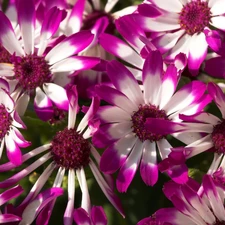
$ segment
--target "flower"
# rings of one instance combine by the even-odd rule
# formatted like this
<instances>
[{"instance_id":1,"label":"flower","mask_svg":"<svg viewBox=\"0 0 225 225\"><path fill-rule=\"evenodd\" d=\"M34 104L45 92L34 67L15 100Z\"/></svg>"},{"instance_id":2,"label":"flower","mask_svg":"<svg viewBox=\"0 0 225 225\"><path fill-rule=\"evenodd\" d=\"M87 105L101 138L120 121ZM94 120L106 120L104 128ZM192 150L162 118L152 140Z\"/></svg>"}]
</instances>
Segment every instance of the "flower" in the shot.
<instances>
[{"instance_id":1,"label":"flower","mask_svg":"<svg viewBox=\"0 0 225 225\"><path fill-rule=\"evenodd\" d=\"M19 116L17 110L16 103L12 97L10 95L10 90L9 85L5 80L0 78L0 144L1 142L0 151L0 157L1 157L4 147L5 146L6 146L7 156L10 161L14 164L18 166L22 163L22 155L20 149L20 147L24 148L29 146L30 142L26 141L23 136L17 128L26 128L25 124L22 121Z\"/></svg>"},{"instance_id":2,"label":"flower","mask_svg":"<svg viewBox=\"0 0 225 225\"><path fill-rule=\"evenodd\" d=\"M47 167L38 179L30 192L20 206L21 207L28 202L32 201L37 195L54 170L57 170L57 174L53 184L53 188L60 187L65 173L68 170L68 201L64 216L64 224L68 225L72 224L73 218L72 216L74 207L75 191L75 176L77 177L82 193L82 201L81 206L86 212L91 213L91 208L90 199L84 170L85 166L89 166L96 180L104 193L109 200L122 215L123 215L119 200L113 191L112 178L108 175L103 175L99 172L98 166L100 159L100 155L88 140L97 127L97 124L93 123L92 121L99 104L98 98L93 98L92 104L88 109L84 108L86 112L85 115L77 127L75 126L77 114L79 110L76 86L73 86L67 89L67 95L69 103L68 125L64 130L58 131L52 139L51 143L41 146L33 150L22 156L22 163L32 158L37 155L46 152L42 156L24 169L4 181L0 182L0 188L6 188L19 181L44 163L50 161ZM39 214L38 218L41 224L47 223L50 217L55 201L51 201L45 209ZM16 166L9 162L0 166L0 172L9 171Z\"/></svg>"},{"instance_id":3,"label":"flower","mask_svg":"<svg viewBox=\"0 0 225 225\"><path fill-rule=\"evenodd\" d=\"M88 213L82 208L76 209L74 211L73 217L74 215L74 220L77 224L78 225L99 225L99 224L103 225L107 225L107 218L105 213L102 207L98 206L93 206L91 210L91 213L89 217Z\"/></svg>"},{"instance_id":4,"label":"flower","mask_svg":"<svg viewBox=\"0 0 225 225\"><path fill-rule=\"evenodd\" d=\"M28 96L36 92L36 96L35 100L36 107L49 107L50 99L59 109L68 110L68 104L65 104L66 100L66 92L62 87L71 82L69 77L67 76L72 72L84 69L89 69L99 63L99 59L92 57L76 56L76 54L85 49L92 42L94 35L89 31L84 31L73 34L68 37L61 37L50 44L54 47L47 48L53 36L56 32L61 22L65 16L65 11L54 7L47 11L40 28L40 34L37 39L34 34L38 32L35 26L37 21L36 14L35 5L33 1L22 0L18 0L17 8L18 12L18 19L21 35L21 40L17 40L15 33L9 20L2 11L0 14L0 39L2 46L11 55L10 59L10 63L0 63L0 75L5 77L5 78L15 82L16 87L15 90L19 95L24 94ZM40 98L43 98L47 101L40 101ZM45 92L40 92L42 87ZM36 42L38 38L38 44Z\"/></svg>"},{"instance_id":5,"label":"flower","mask_svg":"<svg viewBox=\"0 0 225 225\"><path fill-rule=\"evenodd\" d=\"M165 56L167 60L173 60L176 55L181 52L186 54L188 58L188 65L189 69L193 75L197 75L200 66L206 56L208 45L218 44L216 32L209 27L212 26L222 30L225 29L224 21L225 19L224 15L225 11L221 6L224 1L202 0L194 0L188 1L184 0L170 0L165 2L161 0L149 0L145 3L139 5L138 10L139 14L132 14L133 19L145 30L148 31L159 32L159 34L152 42L161 52L162 54L166 53Z\"/></svg>"},{"instance_id":6,"label":"flower","mask_svg":"<svg viewBox=\"0 0 225 225\"><path fill-rule=\"evenodd\" d=\"M215 225L224 224L225 220L224 207L224 188L216 184L213 180L211 176L205 175L203 179L202 185L200 187L194 180L190 180L187 184L179 185L174 182L170 182L166 183L163 190L168 199L174 204L175 208L163 208L154 213L152 217L146 218L140 221L137 225L149 225L153 224L162 225L183 225L187 224L196 225L206 225L211 224Z\"/></svg>"},{"instance_id":7,"label":"flower","mask_svg":"<svg viewBox=\"0 0 225 225\"><path fill-rule=\"evenodd\" d=\"M191 143L184 147L179 147L171 149L175 153L179 153L183 154L186 159L190 158L205 151L210 150L219 155L223 155L225 152L225 132L224 134L225 128L225 96L220 87L212 82L208 82L208 92L211 97L216 104L220 111L222 115L222 119L221 119L210 113L204 112L199 112L195 114L191 115L186 115L180 114L179 118L184 121L181 125L178 123L171 124L167 124L167 127L163 130L159 128L161 131L164 135L168 132L172 133L181 132L185 133L186 132L190 132L197 133L201 132L202 134L197 140ZM154 130L158 133L158 129Z\"/></svg>"},{"instance_id":8,"label":"flower","mask_svg":"<svg viewBox=\"0 0 225 225\"><path fill-rule=\"evenodd\" d=\"M161 55L159 51L151 51L144 64L142 76L143 84L143 92L134 77L129 70L120 63L116 61L109 62L107 68L108 74L115 88L104 85L100 85L96 87L96 94L105 101L112 105L100 107L97 115L101 123L100 127L94 135L92 140L95 145L100 148L108 147L104 152L101 158L100 169L106 173L113 173L120 168L117 180L117 187L120 192L126 191L134 176L140 163L140 171L143 181L148 185L154 185L157 181L158 177L157 154L157 147L162 159L165 159L169 154L171 146L163 135L148 131L148 125L145 124L148 119L160 121L159 127L170 121L175 121L179 120L178 116L180 112L191 114L202 110L209 101L208 97L204 95L206 87L204 83L197 81L192 82L186 85L174 94L177 87L178 80L177 69L173 64L169 65L165 73L163 71L163 63ZM192 139L195 139L194 135L180 135L178 139L188 144ZM171 176L175 179L184 179L174 172Z\"/></svg>"}]
</instances>

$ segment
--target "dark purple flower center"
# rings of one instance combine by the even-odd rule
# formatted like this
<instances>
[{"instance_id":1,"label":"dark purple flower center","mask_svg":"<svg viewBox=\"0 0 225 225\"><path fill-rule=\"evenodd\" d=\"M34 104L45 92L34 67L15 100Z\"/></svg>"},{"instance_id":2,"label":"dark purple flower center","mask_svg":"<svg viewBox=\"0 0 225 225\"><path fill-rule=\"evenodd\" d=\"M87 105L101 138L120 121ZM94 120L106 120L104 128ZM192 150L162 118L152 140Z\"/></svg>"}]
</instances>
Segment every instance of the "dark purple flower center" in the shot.
<instances>
[{"instance_id":1,"label":"dark purple flower center","mask_svg":"<svg viewBox=\"0 0 225 225\"><path fill-rule=\"evenodd\" d=\"M89 14L84 18L83 23L82 30L88 30L90 29L96 24L97 20L103 17L107 17L109 21L109 24L105 31L107 33L114 33L112 32L116 29L115 28L112 16L108 13L104 12L106 11L100 10L93 10L93 12Z\"/></svg>"},{"instance_id":2,"label":"dark purple flower center","mask_svg":"<svg viewBox=\"0 0 225 225\"><path fill-rule=\"evenodd\" d=\"M222 154L224 154L225 152L225 120L224 120L219 123L220 124L215 125L213 131L211 135L213 144L214 144L214 147L217 153Z\"/></svg>"},{"instance_id":3,"label":"dark purple flower center","mask_svg":"<svg viewBox=\"0 0 225 225\"><path fill-rule=\"evenodd\" d=\"M43 83L52 81L51 80L51 73L49 69L49 66L45 60L43 56L38 56L35 54L31 54L33 55L27 55L23 57L13 56L12 58L12 62L14 65L14 69L15 77L18 81L18 83L24 90L29 92L33 90L37 87L39 87L43 85Z\"/></svg>"},{"instance_id":4,"label":"dark purple flower center","mask_svg":"<svg viewBox=\"0 0 225 225\"><path fill-rule=\"evenodd\" d=\"M181 28L185 30L189 35L194 35L192 34L197 33L202 32L205 27L209 25L210 20L211 16L210 9L208 6L208 2L206 1L197 0L195 1L190 1L192 2L186 4L182 10L179 17L180 23Z\"/></svg>"},{"instance_id":5,"label":"dark purple flower center","mask_svg":"<svg viewBox=\"0 0 225 225\"><path fill-rule=\"evenodd\" d=\"M2 141L2 140L10 129L11 124L13 120L10 114L6 109L4 105L0 105L0 141Z\"/></svg>"},{"instance_id":6,"label":"dark purple flower center","mask_svg":"<svg viewBox=\"0 0 225 225\"><path fill-rule=\"evenodd\" d=\"M145 127L145 123L147 118L160 118L166 120L168 120L167 116L164 110L160 110L154 105L149 104L151 105L140 105L138 111L134 112L134 113L131 118L133 123L132 129L133 127L133 132L138 136L141 141L149 140L152 142L157 141L163 138L164 138L164 136L160 134L157 134L149 132Z\"/></svg>"},{"instance_id":7,"label":"dark purple flower center","mask_svg":"<svg viewBox=\"0 0 225 225\"><path fill-rule=\"evenodd\" d=\"M52 141L51 153L53 157L54 162L59 166L68 169L79 169L88 165L89 164L90 150L91 148L89 142L80 134L74 129L67 129L67 128L62 131L59 131L55 136Z\"/></svg>"},{"instance_id":8,"label":"dark purple flower center","mask_svg":"<svg viewBox=\"0 0 225 225\"><path fill-rule=\"evenodd\" d=\"M0 63L11 63L11 55L0 43Z\"/></svg>"},{"instance_id":9,"label":"dark purple flower center","mask_svg":"<svg viewBox=\"0 0 225 225\"><path fill-rule=\"evenodd\" d=\"M225 225L225 221L219 221L216 217L216 222L212 225Z\"/></svg>"},{"instance_id":10,"label":"dark purple flower center","mask_svg":"<svg viewBox=\"0 0 225 225\"><path fill-rule=\"evenodd\" d=\"M53 108L53 114L54 112L53 116L49 121L49 122L51 125L56 124L62 122L63 118L64 120L66 115L65 111L60 109L55 106Z\"/></svg>"}]
</instances>

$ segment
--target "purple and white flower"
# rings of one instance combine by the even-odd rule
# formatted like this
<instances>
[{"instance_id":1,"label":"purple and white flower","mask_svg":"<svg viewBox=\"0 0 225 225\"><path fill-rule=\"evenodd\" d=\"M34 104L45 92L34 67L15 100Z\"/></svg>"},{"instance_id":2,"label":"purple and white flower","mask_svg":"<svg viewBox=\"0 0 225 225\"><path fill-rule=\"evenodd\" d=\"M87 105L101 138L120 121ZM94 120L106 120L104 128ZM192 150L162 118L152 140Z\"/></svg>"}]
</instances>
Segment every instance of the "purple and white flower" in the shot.
<instances>
[{"instance_id":1,"label":"purple and white flower","mask_svg":"<svg viewBox=\"0 0 225 225\"><path fill-rule=\"evenodd\" d=\"M22 162L22 156L20 148L24 148L29 146L30 142L26 141L23 136L18 129L18 128L22 128L22 129L26 128L25 124L23 122L20 118L17 111L16 103L10 95L10 89L9 85L5 80L0 78L0 144L0 159L1 157L3 152L4 146L6 146L6 150L7 156L10 161L17 166L21 164Z\"/></svg>"},{"instance_id":2,"label":"purple and white flower","mask_svg":"<svg viewBox=\"0 0 225 225\"><path fill-rule=\"evenodd\" d=\"M94 57L77 56L75 55L84 50L92 41L95 36L89 31L84 31L73 34L67 37L61 37L61 41L58 39L50 50L47 47L65 16L65 11L61 10L56 7L51 8L46 14L41 25L38 44L36 41L36 29L35 24L37 23L35 5L33 0L18 0L17 5L18 15L18 19L21 35L21 39L18 40L10 21L1 10L0 13L0 40L2 45L11 56L10 63L0 63L0 75L14 83L16 95L30 95L35 92L39 97L35 98L36 107L49 107L50 99L59 109L68 110L68 106L65 102L66 91L62 87L71 82L71 78L67 76L75 71L79 71L85 69L89 69L99 63L99 59ZM40 92L42 88L44 92ZM26 100L30 100L28 96Z\"/></svg>"},{"instance_id":3,"label":"purple and white flower","mask_svg":"<svg viewBox=\"0 0 225 225\"><path fill-rule=\"evenodd\" d=\"M87 139L90 138L97 128L97 124L91 122L99 105L99 100L94 98L91 105L88 109L84 108L86 112L84 117L80 122L78 126L75 126L77 114L79 110L76 86L72 86L67 91L67 95L69 102L68 125L65 129L56 133L51 142L35 149L22 156L22 162L25 162L37 155L43 153L39 158L27 167L6 180L0 182L0 188L6 188L18 182L40 166L49 161L49 164L37 180L32 189L23 202L20 207L21 207L34 199L38 194L55 169L58 171L52 187L60 187L65 173L68 170L68 201L64 216L64 225L71 225L73 221L73 215L75 195L75 176L76 176L82 192L82 199L81 206L89 215L91 211L91 207L89 194L84 170L85 166L89 166L95 178L105 195L118 211L123 215L119 199L117 197L114 193L112 179L110 175L102 175L98 168L100 156L96 149L91 144ZM55 201L51 201L46 208L42 210L38 217L40 224L48 223ZM9 162L0 166L0 172L7 171L17 167L10 162Z\"/></svg>"},{"instance_id":4,"label":"purple and white flower","mask_svg":"<svg viewBox=\"0 0 225 225\"><path fill-rule=\"evenodd\" d=\"M144 64L142 76L143 84L143 92L133 74L120 63L116 61L109 62L107 68L108 74L115 88L103 85L96 86L96 93L102 99L111 104L111 106L104 106L99 108L98 115L101 125L99 129L94 135L92 141L96 146L101 148L108 147L104 152L101 158L100 167L103 172L108 173L113 173L120 169L117 180L117 187L120 192L125 192L129 186L140 163L140 171L143 181L148 185L154 185L158 179L157 152L157 147L162 159L166 159L170 151L171 146L163 135L148 131L150 125L145 122L150 119L160 121L159 126L164 126L170 121L179 121L179 113L190 115L202 110L210 99L204 93L206 88L205 84L199 81L195 81L183 86L180 90L175 93L179 78L176 67L172 64L168 66L167 70L163 73L163 62L161 54L157 51L151 51ZM196 139L195 135L180 134L177 138L186 144L191 142ZM182 181L184 179L182 174L177 171L171 171L170 176L174 179ZM184 169L178 166L181 171Z\"/></svg>"},{"instance_id":5,"label":"purple and white flower","mask_svg":"<svg viewBox=\"0 0 225 225\"><path fill-rule=\"evenodd\" d=\"M165 184L163 191L167 198L172 202L175 207L173 208L163 208L154 213L152 217L146 218L140 221L137 225L148 225L153 224L162 225L203 225L217 225L225 223L224 193L225 189L221 186L214 182L211 176L205 175L201 186L193 180L189 180L188 184L180 185L172 181Z\"/></svg>"},{"instance_id":6,"label":"purple and white flower","mask_svg":"<svg viewBox=\"0 0 225 225\"><path fill-rule=\"evenodd\" d=\"M225 15L224 17L225 9L220 5L225 3L225 1L206 0L193 0L189 1L185 0L171 0L167 1L159 0L149 0L139 6L138 9L139 14L132 14L132 16L140 26L146 31L155 32L159 32L159 34L152 42L161 52L162 54L166 53L164 57L168 60L173 60L176 55L181 52L186 54L188 59L188 66L193 75L197 75L200 66L207 54L208 45L219 45L217 32L210 28L212 26L225 31Z\"/></svg>"}]
</instances>

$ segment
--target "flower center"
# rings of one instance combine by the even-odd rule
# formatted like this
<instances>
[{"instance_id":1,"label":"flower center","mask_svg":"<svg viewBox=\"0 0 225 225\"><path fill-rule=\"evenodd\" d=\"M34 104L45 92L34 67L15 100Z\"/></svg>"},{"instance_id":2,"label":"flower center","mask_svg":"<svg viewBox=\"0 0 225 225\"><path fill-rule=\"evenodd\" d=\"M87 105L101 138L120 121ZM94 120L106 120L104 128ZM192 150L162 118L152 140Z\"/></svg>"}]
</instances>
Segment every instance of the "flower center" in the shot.
<instances>
[{"instance_id":1,"label":"flower center","mask_svg":"<svg viewBox=\"0 0 225 225\"><path fill-rule=\"evenodd\" d=\"M225 221L219 221L216 217L216 223L215 221L214 225L225 225Z\"/></svg>"},{"instance_id":2,"label":"flower center","mask_svg":"<svg viewBox=\"0 0 225 225\"><path fill-rule=\"evenodd\" d=\"M27 55L23 57L13 56L12 58L12 62L14 65L14 69L15 77L18 81L19 85L24 89L29 92L33 90L37 87L43 86L41 85L46 82L50 82L51 78L51 73L49 69L49 66L45 60L44 57L34 54L32 55Z\"/></svg>"},{"instance_id":3,"label":"flower center","mask_svg":"<svg viewBox=\"0 0 225 225\"><path fill-rule=\"evenodd\" d=\"M0 105L0 141L2 141L2 140L10 129L11 124L13 120L10 114L6 109L4 105Z\"/></svg>"},{"instance_id":4,"label":"flower center","mask_svg":"<svg viewBox=\"0 0 225 225\"><path fill-rule=\"evenodd\" d=\"M11 55L0 43L0 63L11 63Z\"/></svg>"},{"instance_id":5,"label":"flower center","mask_svg":"<svg viewBox=\"0 0 225 225\"><path fill-rule=\"evenodd\" d=\"M166 120L168 120L167 116L164 110L160 110L154 105L150 105L143 105L139 106L139 110L135 112L134 113L131 118L133 123L132 129L133 127L133 132L138 136L141 141L149 140L152 142L157 141L163 138L164 138L164 136L160 134L158 134L152 133L147 130L144 125L146 121L147 118L160 118Z\"/></svg>"},{"instance_id":6,"label":"flower center","mask_svg":"<svg viewBox=\"0 0 225 225\"><path fill-rule=\"evenodd\" d=\"M63 121L61 120L64 120L66 116L65 111L58 108L54 106L53 109L53 113L54 113L52 118L49 120L49 123L52 125L57 124L61 122Z\"/></svg>"},{"instance_id":7,"label":"flower center","mask_svg":"<svg viewBox=\"0 0 225 225\"><path fill-rule=\"evenodd\" d=\"M82 135L78 133L75 129L70 129L68 130L67 128L62 131L59 131L55 136L52 141L51 153L53 157L53 159L58 166L63 167L67 169L79 169L88 165L89 164L90 150L90 145L88 141L82 137Z\"/></svg>"},{"instance_id":8,"label":"flower center","mask_svg":"<svg viewBox=\"0 0 225 225\"><path fill-rule=\"evenodd\" d=\"M214 147L217 153L222 154L224 154L225 152L225 120L222 121L222 122L214 126L214 127L213 131L211 135L212 141L214 145Z\"/></svg>"},{"instance_id":9,"label":"flower center","mask_svg":"<svg viewBox=\"0 0 225 225\"><path fill-rule=\"evenodd\" d=\"M187 33L190 35L194 35L192 34L202 32L205 27L209 25L209 23L211 15L210 10L208 6L208 2L207 1L195 0L197 1L192 1L189 3L185 5L180 14L179 21L180 19L180 25L182 29L186 30L186 34Z\"/></svg>"}]
</instances>

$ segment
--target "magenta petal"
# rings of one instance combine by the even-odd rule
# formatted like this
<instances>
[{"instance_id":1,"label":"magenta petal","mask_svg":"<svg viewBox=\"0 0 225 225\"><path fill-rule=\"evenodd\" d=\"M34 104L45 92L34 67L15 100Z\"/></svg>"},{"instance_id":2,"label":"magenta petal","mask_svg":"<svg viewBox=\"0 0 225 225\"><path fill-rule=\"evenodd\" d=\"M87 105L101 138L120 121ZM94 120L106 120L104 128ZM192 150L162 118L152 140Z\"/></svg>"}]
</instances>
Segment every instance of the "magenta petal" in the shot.
<instances>
[{"instance_id":1,"label":"magenta petal","mask_svg":"<svg viewBox=\"0 0 225 225\"><path fill-rule=\"evenodd\" d=\"M185 127L184 124L176 122L171 121L169 120L165 120L154 118L147 118L145 124L146 129L147 129L151 132L157 134L166 135L183 131L185 131Z\"/></svg>"},{"instance_id":2,"label":"magenta petal","mask_svg":"<svg viewBox=\"0 0 225 225\"><path fill-rule=\"evenodd\" d=\"M99 224L103 225L107 225L107 218L103 208L100 206L93 206L91 212L91 217L94 224L95 225L99 225Z\"/></svg>"},{"instance_id":3,"label":"magenta petal","mask_svg":"<svg viewBox=\"0 0 225 225\"><path fill-rule=\"evenodd\" d=\"M11 54L13 54L15 53L20 56L24 54L22 47L21 47L19 42L17 39L10 21L2 11L0 11L0 39L1 43L6 50Z\"/></svg>"},{"instance_id":4,"label":"magenta petal","mask_svg":"<svg viewBox=\"0 0 225 225\"><path fill-rule=\"evenodd\" d=\"M43 37L45 39L49 39L54 35L58 28L61 22L65 17L66 16L66 12L63 10L61 10L55 6L56 7L51 8L47 13L43 22L42 21L41 33L41 37Z\"/></svg>"},{"instance_id":5,"label":"magenta petal","mask_svg":"<svg viewBox=\"0 0 225 225\"><path fill-rule=\"evenodd\" d=\"M222 42L221 38L218 32L213 30L208 30L208 29L204 31L204 32L206 36L206 40L210 48L214 51L218 53L220 50Z\"/></svg>"},{"instance_id":6,"label":"magenta petal","mask_svg":"<svg viewBox=\"0 0 225 225\"><path fill-rule=\"evenodd\" d=\"M18 147L16 143L12 138L7 136L5 142L6 140L6 146L8 159L14 164L17 166L21 165L22 161L22 154L19 147Z\"/></svg>"},{"instance_id":7,"label":"magenta petal","mask_svg":"<svg viewBox=\"0 0 225 225\"><path fill-rule=\"evenodd\" d=\"M74 212L73 216L74 220L77 224L78 225L91 225L91 221L89 216L87 212L82 208L77 208L79 209L75 209Z\"/></svg>"},{"instance_id":8,"label":"magenta petal","mask_svg":"<svg viewBox=\"0 0 225 225\"><path fill-rule=\"evenodd\" d=\"M143 104L144 103L143 99L143 95L141 90L137 81L133 75L124 65L119 62L115 60L112 61L107 64L107 72L113 84L116 88L118 90L127 96L131 101L137 105Z\"/></svg>"},{"instance_id":9,"label":"magenta petal","mask_svg":"<svg viewBox=\"0 0 225 225\"><path fill-rule=\"evenodd\" d=\"M182 184L187 182L188 180L188 167L184 164L180 164L182 165L175 165L171 168L168 171L167 169L167 174L169 175L171 179L177 183Z\"/></svg>"},{"instance_id":10,"label":"magenta petal","mask_svg":"<svg viewBox=\"0 0 225 225\"><path fill-rule=\"evenodd\" d=\"M140 52L140 50L144 45L144 43L140 40L140 36L144 36L145 38L145 34L143 31L135 22L129 15L128 16L124 16L116 20L116 25L117 29L119 32L124 38L126 40L135 48L137 52Z\"/></svg>"},{"instance_id":11,"label":"magenta petal","mask_svg":"<svg viewBox=\"0 0 225 225\"><path fill-rule=\"evenodd\" d=\"M73 55L78 53L83 50L90 45L93 40L94 36L90 31L82 31L75 33L61 41L61 42L49 51L45 58L48 62L49 60L49 64L52 65L57 62Z\"/></svg>"},{"instance_id":12,"label":"magenta petal","mask_svg":"<svg viewBox=\"0 0 225 225\"><path fill-rule=\"evenodd\" d=\"M150 141L146 140L144 143L143 153L140 166L140 173L143 180L147 185L152 186L157 182L158 178L158 171L157 160L156 143L154 142L151 143Z\"/></svg>"},{"instance_id":13,"label":"magenta petal","mask_svg":"<svg viewBox=\"0 0 225 225\"><path fill-rule=\"evenodd\" d=\"M34 32L36 16L35 9L34 1L32 0L18 0L18 5L17 3L18 11L18 20L20 27L22 38L24 45L24 49L27 54L33 53L34 47Z\"/></svg>"},{"instance_id":14,"label":"magenta petal","mask_svg":"<svg viewBox=\"0 0 225 225\"><path fill-rule=\"evenodd\" d=\"M131 152L126 161L123 165L120 170L116 181L116 185L119 192L126 192L129 186L133 179L138 168L142 153L143 143L139 140L137 140L135 145Z\"/></svg>"},{"instance_id":15,"label":"magenta petal","mask_svg":"<svg viewBox=\"0 0 225 225\"><path fill-rule=\"evenodd\" d=\"M208 84L208 91L210 95L213 99L216 104L220 110L223 117L224 119L225 117L225 96L223 92L219 86L211 82L209 83Z\"/></svg>"},{"instance_id":16,"label":"magenta petal","mask_svg":"<svg viewBox=\"0 0 225 225\"><path fill-rule=\"evenodd\" d=\"M1 194L0 195L0 205L3 205L4 204L11 199L12 199L20 195L23 191L22 187L18 185L14 187L8 190L7 190Z\"/></svg>"},{"instance_id":17,"label":"magenta petal","mask_svg":"<svg viewBox=\"0 0 225 225\"><path fill-rule=\"evenodd\" d=\"M138 7L138 12L143 16L145 16L151 18L155 18L163 14L162 13L160 10L158 10L160 9L152 4L140 4Z\"/></svg>"},{"instance_id":18,"label":"magenta petal","mask_svg":"<svg viewBox=\"0 0 225 225\"><path fill-rule=\"evenodd\" d=\"M204 66L204 71L210 75L211 76L218 78L224 78L225 76L225 57L223 57L217 56L219 57L214 57L205 61Z\"/></svg>"},{"instance_id":19,"label":"magenta petal","mask_svg":"<svg viewBox=\"0 0 225 225\"><path fill-rule=\"evenodd\" d=\"M17 222L21 220L21 218L17 216L10 214L1 214L0 217L0 224L3 224L11 222Z\"/></svg>"}]
</instances>

